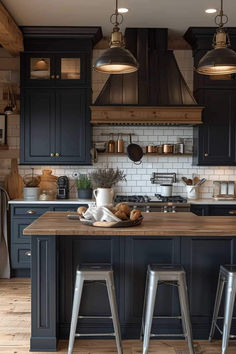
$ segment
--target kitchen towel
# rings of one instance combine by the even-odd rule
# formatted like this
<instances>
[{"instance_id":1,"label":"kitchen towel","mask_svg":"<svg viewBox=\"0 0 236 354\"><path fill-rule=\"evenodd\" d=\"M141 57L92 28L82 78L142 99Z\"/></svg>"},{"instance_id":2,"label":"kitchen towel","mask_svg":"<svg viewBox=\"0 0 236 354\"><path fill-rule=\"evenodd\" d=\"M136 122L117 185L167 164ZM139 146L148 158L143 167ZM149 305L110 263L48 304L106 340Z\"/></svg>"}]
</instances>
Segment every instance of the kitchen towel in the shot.
<instances>
[{"instance_id":1,"label":"kitchen towel","mask_svg":"<svg viewBox=\"0 0 236 354\"><path fill-rule=\"evenodd\" d=\"M7 218L7 214L9 197L7 192L4 188L0 187L0 278L10 278L10 262L9 258L8 241L8 235Z\"/></svg>"}]
</instances>

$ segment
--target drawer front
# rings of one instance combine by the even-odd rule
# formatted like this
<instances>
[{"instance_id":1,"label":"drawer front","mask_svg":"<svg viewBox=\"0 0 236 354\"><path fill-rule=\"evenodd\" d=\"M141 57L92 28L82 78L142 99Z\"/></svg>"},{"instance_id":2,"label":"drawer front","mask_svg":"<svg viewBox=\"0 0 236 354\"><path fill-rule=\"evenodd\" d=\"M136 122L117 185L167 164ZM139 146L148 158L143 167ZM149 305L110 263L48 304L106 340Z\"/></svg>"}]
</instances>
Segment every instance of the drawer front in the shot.
<instances>
[{"instance_id":1,"label":"drawer front","mask_svg":"<svg viewBox=\"0 0 236 354\"><path fill-rule=\"evenodd\" d=\"M12 244L11 253L11 262L12 268L17 269L25 269L30 268L31 260L31 248L29 244L20 244L22 245L16 244Z\"/></svg>"},{"instance_id":2,"label":"drawer front","mask_svg":"<svg viewBox=\"0 0 236 354\"><path fill-rule=\"evenodd\" d=\"M31 218L17 219L16 218L12 221L11 230L11 243L30 243L31 241L31 237L29 236L24 236L22 231L36 219Z\"/></svg>"},{"instance_id":3,"label":"drawer front","mask_svg":"<svg viewBox=\"0 0 236 354\"><path fill-rule=\"evenodd\" d=\"M26 206L25 205L23 206L15 206L13 207L12 216L15 217L23 217L36 218L40 216L46 212L50 210L50 207L44 206L45 207L39 206L30 205Z\"/></svg>"},{"instance_id":4,"label":"drawer front","mask_svg":"<svg viewBox=\"0 0 236 354\"><path fill-rule=\"evenodd\" d=\"M86 204L82 204L78 205L67 205L57 206L53 207L53 211L63 211L61 212L65 211L63 212L72 211L77 211L78 208L82 206L88 207L88 205Z\"/></svg>"},{"instance_id":5,"label":"drawer front","mask_svg":"<svg viewBox=\"0 0 236 354\"><path fill-rule=\"evenodd\" d=\"M210 211L209 215L214 216L236 216L236 206L234 205L230 206L220 206L210 207Z\"/></svg>"}]
</instances>

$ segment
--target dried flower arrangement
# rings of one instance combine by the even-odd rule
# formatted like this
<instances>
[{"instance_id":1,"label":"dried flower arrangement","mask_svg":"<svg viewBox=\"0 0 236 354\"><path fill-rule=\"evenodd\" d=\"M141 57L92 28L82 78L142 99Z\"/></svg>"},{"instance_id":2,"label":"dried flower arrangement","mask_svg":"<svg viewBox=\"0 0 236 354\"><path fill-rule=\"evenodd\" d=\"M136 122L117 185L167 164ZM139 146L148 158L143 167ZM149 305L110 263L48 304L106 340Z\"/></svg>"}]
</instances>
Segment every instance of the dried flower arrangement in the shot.
<instances>
[{"instance_id":1,"label":"dried flower arrangement","mask_svg":"<svg viewBox=\"0 0 236 354\"><path fill-rule=\"evenodd\" d=\"M118 169L109 168L107 169L99 169L91 173L89 177L93 188L95 189L98 188L111 188L116 184L121 181L126 181L126 176L123 171Z\"/></svg>"}]
</instances>

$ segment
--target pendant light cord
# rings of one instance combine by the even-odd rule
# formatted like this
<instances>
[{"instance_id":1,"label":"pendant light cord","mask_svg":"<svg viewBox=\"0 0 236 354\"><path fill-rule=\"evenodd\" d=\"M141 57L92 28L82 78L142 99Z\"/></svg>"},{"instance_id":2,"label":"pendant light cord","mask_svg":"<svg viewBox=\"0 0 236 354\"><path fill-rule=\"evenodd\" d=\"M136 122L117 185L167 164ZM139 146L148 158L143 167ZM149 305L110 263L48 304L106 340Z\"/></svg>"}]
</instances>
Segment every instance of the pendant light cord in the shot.
<instances>
[{"instance_id":1,"label":"pendant light cord","mask_svg":"<svg viewBox=\"0 0 236 354\"><path fill-rule=\"evenodd\" d=\"M219 28L222 28L228 21L228 17L225 13L224 15L223 8L223 0L221 0L221 5L219 14L215 17L215 22L218 27L219 25Z\"/></svg>"}]
</instances>

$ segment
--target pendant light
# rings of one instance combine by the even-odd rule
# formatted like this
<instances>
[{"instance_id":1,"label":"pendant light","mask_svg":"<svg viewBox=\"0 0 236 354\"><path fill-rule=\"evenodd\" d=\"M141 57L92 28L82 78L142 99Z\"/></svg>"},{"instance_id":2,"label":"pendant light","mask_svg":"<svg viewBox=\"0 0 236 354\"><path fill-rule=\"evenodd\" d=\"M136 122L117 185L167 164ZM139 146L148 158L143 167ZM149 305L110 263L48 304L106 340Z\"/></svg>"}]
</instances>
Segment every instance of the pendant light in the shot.
<instances>
[{"instance_id":1,"label":"pendant light","mask_svg":"<svg viewBox=\"0 0 236 354\"><path fill-rule=\"evenodd\" d=\"M231 44L230 43L230 39L228 33L224 30L223 26L228 22L228 16L223 13L223 0L221 0L221 8L219 14L215 18L215 22L219 27L216 31L214 36L212 45L214 49L206 53L200 61L198 65L197 72L204 75L212 75L216 76L217 75L232 74L236 73L236 52L229 48Z\"/></svg>"},{"instance_id":2,"label":"pendant light","mask_svg":"<svg viewBox=\"0 0 236 354\"><path fill-rule=\"evenodd\" d=\"M138 64L135 58L129 50L125 49L124 41L122 33L120 30L119 26L123 21L123 16L118 11L118 0L116 0L116 8L115 13L110 16L110 21L114 26L113 31L111 35L110 48L103 53L97 60L95 63L94 68L96 71L108 74L123 74L130 73L134 72L138 70Z\"/></svg>"},{"instance_id":3,"label":"pendant light","mask_svg":"<svg viewBox=\"0 0 236 354\"><path fill-rule=\"evenodd\" d=\"M7 105L4 109L4 114L9 115L13 114L14 110L14 104L13 106L10 94L10 90L8 86L8 101Z\"/></svg>"}]
</instances>

